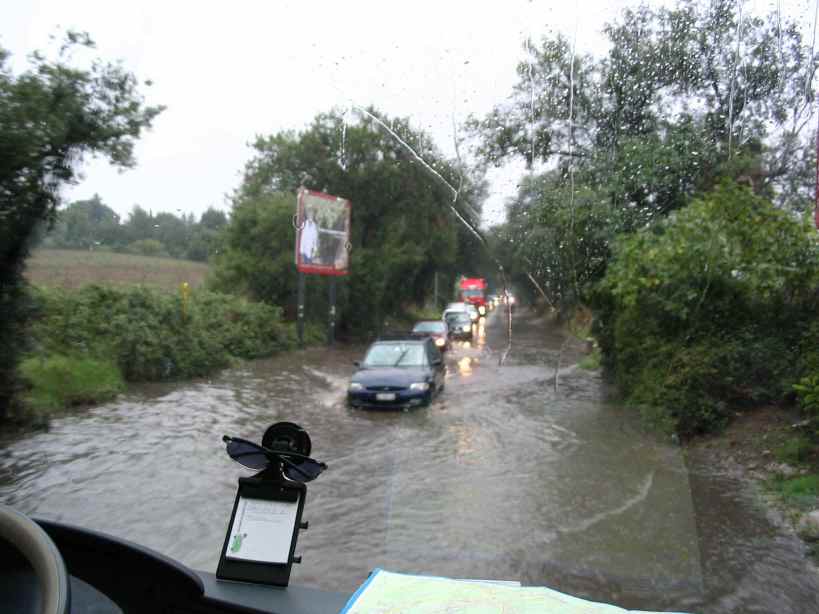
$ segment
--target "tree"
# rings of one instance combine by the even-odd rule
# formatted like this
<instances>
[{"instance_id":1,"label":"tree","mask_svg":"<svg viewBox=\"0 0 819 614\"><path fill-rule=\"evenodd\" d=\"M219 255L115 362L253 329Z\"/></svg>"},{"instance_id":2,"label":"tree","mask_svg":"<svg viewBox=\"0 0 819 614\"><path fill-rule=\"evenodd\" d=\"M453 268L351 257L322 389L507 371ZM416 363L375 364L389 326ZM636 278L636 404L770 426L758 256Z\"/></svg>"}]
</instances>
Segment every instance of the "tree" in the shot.
<instances>
[{"instance_id":1,"label":"tree","mask_svg":"<svg viewBox=\"0 0 819 614\"><path fill-rule=\"evenodd\" d=\"M408 302L421 303L431 289L433 272L453 268L459 248L458 222L452 208L476 226L482 185L469 179L435 149L431 139L402 119L383 120L452 186L462 186L453 205L453 192L429 171L373 118L377 113L371 108L358 122L334 112L319 115L307 129L298 134L287 132L256 139L256 156L247 164L243 183L234 196L231 219L225 231L223 249L215 265L215 283L220 287L243 287L257 299L292 307L295 296L294 235L291 219L295 211L295 193L301 185L348 198L352 202L351 273L339 289L339 326L349 331L364 332L377 329L386 315L399 312ZM325 299L322 280L310 279L317 296L308 298L323 320Z\"/></svg>"},{"instance_id":2,"label":"tree","mask_svg":"<svg viewBox=\"0 0 819 614\"><path fill-rule=\"evenodd\" d=\"M110 208L105 205L96 193L91 199L83 201L76 201L71 203L65 208L58 211L55 225L49 236L50 244L56 247L89 249L98 246L104 246L111 247L119 245L122 241L122 228L119 223L119 216Z\"/></svg>"},{"instance_id":3,"label":"tree","mask_svg":"<svg viewBox=\"0 0 819 614\"><path fill-rule=\"evenodd\" d=\"M516 263L535 276L540 284L565 295L566 278L594 281L602 276L608 256L607 242L617 234L634 232L687 205L696 196L712 189L725 176L753 186L754 192L794 211L805 211L816 160L810 136L803 133L812 116L813 82L817 59L802 40L797 24L779 19L774 13L765 18L739 14L733 1L701 2L682 0L675 7L627 9L604 29L610 47L602 58L576 52L562 36L526 43L510 101L495 108L486 118L470 120L471 132L479 138L477 152L486 162L498 165L513 157L522 158L535 170L550 168L540 179L522 182L506 231L517 230L516 245L533 237L543 249L516 249ZM608 225L602 233L595 225Z\"/></svg>"},{"instance_id":4,"label":"tree","mask_svg":"<svg viewBox=\"0 0 819 614\"><path fill-rule=\"evenodd\" d=\"M143 239L154 238L154 229L155 221L152 212L147 211L139 205L135 204L129 213L128 218L124 225L124 232L125 242L129 243Z\"/></svg>"},{"instance_id":5,"label":"tree","mask_svg":"<svg viewBox=\"0 0 819 614\"><path fill-rule=\"evenodd\" d=\"M290 307L291 316L296 286L296 272L294 262L294 232L291 221L295 206L295 195L283 193L272 193L254 198L237 200L233 207L230 224L226 225L222 239L226 249L215 258L209 283L217 288L227 289L238 294L247 294L271 304Z\"/></svg>"},{"instance_id":6,"label":"tree","mask_svg":"<svg viewBox=\"0 0 819 614\"><path fill-rule=\"evenodd\" d=\"M146 106L139 92L136 78L120 66L99 61L86 69L69 66L70 51L77 46L90 48L94 45L86 34L69 33L58 58L52 62L39 53L32 56L32 68L15 76L9 65L9 52L0 47L0 413L5 413L12 402L16 388L15 371L27 315L23 266L37 225L44 221L53 222L59 202L60 187L77 181L78 165L88 153L103 155L116 165L126 167L134 165L133 148L135 141L161 111L160 107Z\"/></svg>"},{"instance_id":7,"label":"tree","mask_svg":"<svg viewBox=\"0 0 819 614\"><path fill-rule=\"evenodd\" d=\"M228 219L225 212L210 207L202 214L198 224L191 223L192 232L187 253L187 257L192 260L205 261L218 252L221 232L228 225Z\"/></svg>"},{"instance_id":8,"label":"tree","mask_svg":"<svg viewBox=\"0 0 819 614\"><path fill-rule=\"evenodd\" d=\"M684 435L716 427L729 416L729 402L767 402L783 400L800 376L811 373L803 358L816 349L816 316L819 305L819 243L812 223L775 207L770 201L754 195L748 187L726 181L682 210L648 229L623 236L615 243L613 259L602 282L595 288L596 332L607 365L630 401L648 406L672 428Z\"/></svg>"},{"instance_id":9,"label":"tree","mask_svg":"<svg viewBox=\"0 0 819 614\"><path fill-rule=\"evenodd\" d=\"M201 216L199 224L206 229L218 232L228 224L228 218L224 211L219 210L209 207Z\"/></svg>"},{"instance_id":10,"label":"tree","mask_svg":"<svg viewBox=\"0 0 819 614\"><path fill-rule=\"evenodd\" d=\"M159 242L169 255L176 258L186 258L189 247L192 229L186 224L184 220L171 213L165 213L163 212L156 215L153 219L153 233L152 238Z\"/></svg>"}]
</instances>

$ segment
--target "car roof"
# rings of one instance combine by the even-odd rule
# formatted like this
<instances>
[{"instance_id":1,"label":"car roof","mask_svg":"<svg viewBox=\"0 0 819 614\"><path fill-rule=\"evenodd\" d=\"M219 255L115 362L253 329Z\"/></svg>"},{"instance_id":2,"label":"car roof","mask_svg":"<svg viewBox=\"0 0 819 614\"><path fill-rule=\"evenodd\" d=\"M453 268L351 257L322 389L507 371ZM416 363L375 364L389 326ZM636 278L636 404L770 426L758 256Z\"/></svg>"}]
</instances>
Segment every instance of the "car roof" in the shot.
<instances>
[{"instance_id":1,"label":"car roof","mask_svg":"<svg viewBox=\"0 0 819 614\"><path fill-rule=\"evenodd\" d=\"M437 324L442 324L441 320L431 319L429 320L421 320L416 322L413 326L414 327L418 326L420 324L430 324L428 323Z\"/></svg>"}]
</instances>

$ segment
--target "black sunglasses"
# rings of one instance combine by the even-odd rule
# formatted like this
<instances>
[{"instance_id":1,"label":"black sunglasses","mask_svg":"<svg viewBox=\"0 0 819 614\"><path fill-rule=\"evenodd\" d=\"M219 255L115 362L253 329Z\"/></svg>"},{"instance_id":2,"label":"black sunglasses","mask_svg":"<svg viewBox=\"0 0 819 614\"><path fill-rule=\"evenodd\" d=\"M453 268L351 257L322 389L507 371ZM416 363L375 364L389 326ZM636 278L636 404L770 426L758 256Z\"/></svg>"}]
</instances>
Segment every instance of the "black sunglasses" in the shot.
<instances>
[{"instance_id":1,"label":"black sunglasses","mask_svg":"<svg viewBox=\"0 0 819 614\"><path fill-rule=\"evenodd\" d=\"M287 479L303 483L314 480L328 467L326 463L321 462L299 453L287 451L270 449L249 441L224 435L222 439L226 444L226 450L230 458L246 467L257 470L267 469L274 462L280 461L284 464L283 473Z\"/></svg>"}]
</instances>

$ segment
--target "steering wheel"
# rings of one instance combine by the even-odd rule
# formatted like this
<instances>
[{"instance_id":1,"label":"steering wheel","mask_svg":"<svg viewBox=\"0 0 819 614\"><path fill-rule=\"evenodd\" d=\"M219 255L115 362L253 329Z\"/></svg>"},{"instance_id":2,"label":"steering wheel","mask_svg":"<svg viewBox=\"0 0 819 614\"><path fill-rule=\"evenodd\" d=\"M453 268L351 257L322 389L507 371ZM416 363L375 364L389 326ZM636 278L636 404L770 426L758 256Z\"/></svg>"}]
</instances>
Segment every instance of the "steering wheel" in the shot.
<instances>
[{"instance_id":1,"label":"steering wheel","mask_svg":"<svg viewBox=\"0 0 819 614\"><path fill-rule=\"evenodd\" d=\"M55 544L42 528L23 514L7 506L0 504L0 540L13 545L34 569L41 591L41 614L68 614L70 610L70 598L69 577L63 560Z\"/></svg>"}]
</instances>

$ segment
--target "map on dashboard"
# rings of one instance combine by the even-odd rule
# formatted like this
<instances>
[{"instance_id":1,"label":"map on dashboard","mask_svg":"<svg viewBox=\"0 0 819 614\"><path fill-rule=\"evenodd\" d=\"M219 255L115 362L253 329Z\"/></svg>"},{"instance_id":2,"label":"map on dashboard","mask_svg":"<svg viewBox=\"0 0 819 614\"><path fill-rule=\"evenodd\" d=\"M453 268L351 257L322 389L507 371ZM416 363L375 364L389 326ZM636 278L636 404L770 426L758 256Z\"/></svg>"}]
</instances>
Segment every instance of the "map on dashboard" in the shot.
<instances>
[{"instance_id":1,"label":"map on dashboard","mask_svg":"<svg viewBox=\"0 0 819 614\"><path fill-rule=\"evenodd\" d=\"M615 606L584 600L544 587L522 587L506 582L459 580L440 577L401 574L376 569L350 599L340 614L383 614L403 612L412 612L416 614L451 614L465 612L480 614L620 614L632 612Z\"/></svg>"}]
</instances>

